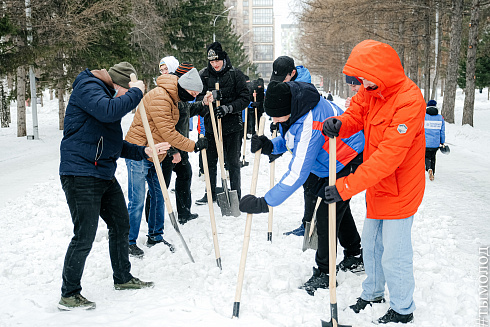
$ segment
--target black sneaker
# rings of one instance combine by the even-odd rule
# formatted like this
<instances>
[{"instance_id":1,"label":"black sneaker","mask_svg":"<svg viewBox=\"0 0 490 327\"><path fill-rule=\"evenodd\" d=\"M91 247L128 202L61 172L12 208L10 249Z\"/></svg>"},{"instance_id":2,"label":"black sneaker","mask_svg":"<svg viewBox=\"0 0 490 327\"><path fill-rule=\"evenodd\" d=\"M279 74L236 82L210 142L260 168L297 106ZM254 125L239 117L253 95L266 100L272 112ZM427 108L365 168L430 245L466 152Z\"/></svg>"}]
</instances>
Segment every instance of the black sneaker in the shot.
<instances>
[{"instance_id":1,"label":"black sneaker","mask_svg":"<svg viewBox=\"0 0 490 327\"><path fill-rule=\"evenodd\" d=\"M144 251L141 249L135 244L130 244L129 247L129 255L130 255L137 258L143 258L144 254Z\"/></svg>"},{"instance_id":2,"label":"black sneaker","mask_svg":"<svg viewBox=\"0 0 490 327\"><path fill-rule=\"evenodd\" d=\"M182 224L182 225L191 220L198 218L198 214L192 214L192 213L188 216L183 216L179 215L178 220L179 223Z\"/></svg>"},{"instance_id":3,"label":"black sneaker","mask_svg":"<svg viewBox=\"0 0 490 327\"><path fill-rule=\"evenodd\" d=\"M413 313L407 314L406 315L400 314L396 312L391 308L389 308L386 314L377 320L378 325L379 324L385 324L393 322L394 323L408 323L412 321L413 321Z\"/></svg>"},{"instance_id":4,"label":"black sneaker","mask_svg":"<svg viewBox=\"0 0 490 327\"><path fill-rule=\"evenodd\" d=\"M305 228L303 224L302 223L299 227L291 231L283 233L283 235L287 235L304 236L305 230Z\"/></svg>"},{"instance_id":5,"label":"black sneaker","mask_svg":"<svg viewBox=\"0 0 490 327\"><path fill-rule=\"evenodd\" d=\"M343 260L339 263L337 267L337 272L340 268L340 270L345 271L349 271L353 273L359 273L365 271L363 261L362 254L355 256L345 256Z\"/></svg>"},{"instance_id":6,"label":"black sneaker","mask_svg":"<svg viewBox=\"0 0 490 327\"><path fill-rule=\"evenodd\" d=\"M148 237L146 245L148 246L146 247L151 247L157 244L163 243L163 244L167 245L172 253L176 252L175 251L175 249L174 245L173 245L162 238L162 240L153 240L149 237Z\"/></svg>"},{"instance_id":7,"label":"black sneaker","mask_svg":"<svg viewBox=\"0 0 490 327\"><path fill-rule=\"evenodd\" d=\"M348 306L356 313L358 313L365 308L368 304L369 304L371 307L373 303L384 303L385 301L386 300L382 297L378 297L371 301L367 301L359 297L354 305Z\"/></svg>"},{"instance_id":8,"label":"black sneaker","mask_svg":"<svg viewBox=\"0 0 490 327\"><path fill-rule=\"evenodd\" d=\"M200 199L195 201L195 204L198 205L206 205L208 202L207 197L207 193L205 193L203 197L203 198ZM213 198L213 202L216 202L216 196L214 193L212 197Z\"/></svg>"},{"instance_id":9,"label":"black sneaker","mask_svg":"<svg viewBox=\"0 0 490 327\"><path fill-rule=\"evenodd\" d=\"M300 287L300 289L305 289L308 294L314 297L314 293L318 288L327 289L329 288L329 275L326 273L320 271L320 269L313 267L313 274L311 278Z\"/></svg>"}]
</instances>

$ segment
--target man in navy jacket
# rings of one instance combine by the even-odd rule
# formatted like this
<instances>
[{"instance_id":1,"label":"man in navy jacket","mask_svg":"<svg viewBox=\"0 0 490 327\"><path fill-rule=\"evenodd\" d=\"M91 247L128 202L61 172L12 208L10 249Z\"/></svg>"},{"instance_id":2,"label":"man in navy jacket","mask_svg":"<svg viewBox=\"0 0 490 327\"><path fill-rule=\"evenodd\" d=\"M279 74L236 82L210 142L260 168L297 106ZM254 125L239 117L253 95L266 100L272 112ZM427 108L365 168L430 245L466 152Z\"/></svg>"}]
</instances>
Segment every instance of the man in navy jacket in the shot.
<instances>
[{"instance_id":1,"label":"man in navy jacket","mask_svg":"<svg viewBox=\"0 0 490 327\"><path fill-rule=\"evenodd\" d=\"M86 259L91 249L96 234L99 216L106 222L109 230L109 250L113 272L114 288L119 289L136 289L153 286L153 282L144 282L131 275L128 249L129 217L123 193L114 175L116 170L116 161L120 157L142 160L147 158L151 153L151 149L124 142L120 119L138 105L143 96L144 86L142 81L130 82L130 74L135 72L133 66L126 62L122 62L106 70L85 70L78 75L73 84L73 90L68 103L64 124L64 133L60 148L60 177L74 225L74 235L68 247L64 262L62 277L62 295L58 305L61 310L84 309L95 309L95 303L88 300L81 295L81 279ZM162 153L169 148L169 144L161 143L156 145L157 152Z\"/></svg>"}]
</instances>

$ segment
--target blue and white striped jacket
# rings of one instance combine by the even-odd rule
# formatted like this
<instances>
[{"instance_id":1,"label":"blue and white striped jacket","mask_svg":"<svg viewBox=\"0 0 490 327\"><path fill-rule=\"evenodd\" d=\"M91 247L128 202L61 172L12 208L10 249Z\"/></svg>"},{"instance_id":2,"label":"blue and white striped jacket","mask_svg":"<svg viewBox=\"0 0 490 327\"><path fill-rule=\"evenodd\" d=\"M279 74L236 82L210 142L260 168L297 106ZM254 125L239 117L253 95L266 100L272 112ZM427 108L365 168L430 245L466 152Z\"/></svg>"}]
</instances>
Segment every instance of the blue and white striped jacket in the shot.
<instances>
[{"instance_id":1,"label":"blue and white striped jacket","mask_svg":"<svg viewBox=\"0 0 490 327\"><path fill-rule=\"evenodd\" d=\"M264 197L269 206L276 206L282 203L303 184L311 173L323 178L328 176L329 157L328 153L329 143L328 138L322 134L323 123L327 118L339 115L343 113L342 109L321 97L315 87L311 84L299 82L288 82L292 93L291 124L289 128L284 128L284 124L280 124L281 135L273 139L273 154L279 154L290 150L293 156L287 171L281 179ZM342 169L364 149L364 136L361 131L349 137L344 139L337 139L337 173Z\"/></svg>"}]
</instances>

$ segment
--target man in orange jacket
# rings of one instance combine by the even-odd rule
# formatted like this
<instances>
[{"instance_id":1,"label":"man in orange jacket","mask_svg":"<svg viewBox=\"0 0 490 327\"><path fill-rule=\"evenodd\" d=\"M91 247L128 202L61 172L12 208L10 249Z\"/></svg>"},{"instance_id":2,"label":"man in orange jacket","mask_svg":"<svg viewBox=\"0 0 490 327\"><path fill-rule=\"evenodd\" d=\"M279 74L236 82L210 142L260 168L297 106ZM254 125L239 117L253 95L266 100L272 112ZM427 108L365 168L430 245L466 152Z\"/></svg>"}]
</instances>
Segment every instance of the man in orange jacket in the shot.
<instances>
[{"instance_id":1,"label":"man in orange jacket","mask_svg":"<svg viewBox=\"0 0 490 327\"><path fill-rule=\"evenodd\" d=\"M336 180L336 186L325 186L325 199L329 203L345 200L366 189L367 215L361 236L365 269L367 277L363 283L363 292L355 304L350 307L357 313L369 304L384 302L385 283L387 284L390 296L390 308L384 316L378 319L378 323L400 322L405 323L412 321L415 308L413 293L415 285L413 274L413 253L411 241L411 229L414 216L422 200L425 187L424 165L425 145L424 123L425 111L425 102L419 88L406 76L396 51L389 45L371 40L365 40L354 47L343 69L343 73L360 79L363 85L357 94L353 97L349 107L342 115L324 120L323 133L330 137L339 136L343 138L348 137L360 130L364 130L366 141L364 151L364 160L355 173Z\"/></svg>"}]
</instances>

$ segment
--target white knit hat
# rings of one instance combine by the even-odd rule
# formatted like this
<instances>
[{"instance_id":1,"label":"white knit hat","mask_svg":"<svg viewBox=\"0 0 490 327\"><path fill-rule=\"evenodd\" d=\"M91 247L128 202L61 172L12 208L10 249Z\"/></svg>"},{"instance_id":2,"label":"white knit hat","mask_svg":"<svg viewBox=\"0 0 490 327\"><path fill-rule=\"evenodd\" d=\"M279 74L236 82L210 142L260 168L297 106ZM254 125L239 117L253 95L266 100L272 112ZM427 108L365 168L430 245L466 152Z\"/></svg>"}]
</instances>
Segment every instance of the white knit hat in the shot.
<instances>
[{"instance_id":1,"label":"white knit hat","mask_svg":"<svg viewBox=\"0 0 490 327\"><path fill-rule=\"evenodd\" d=\"M179 61L173 56L169 56L165 57L160 60L159 67L164 64L167 66L169 73L173 73L177 69L179 65Z\"/></svg>"}]
</instances>

